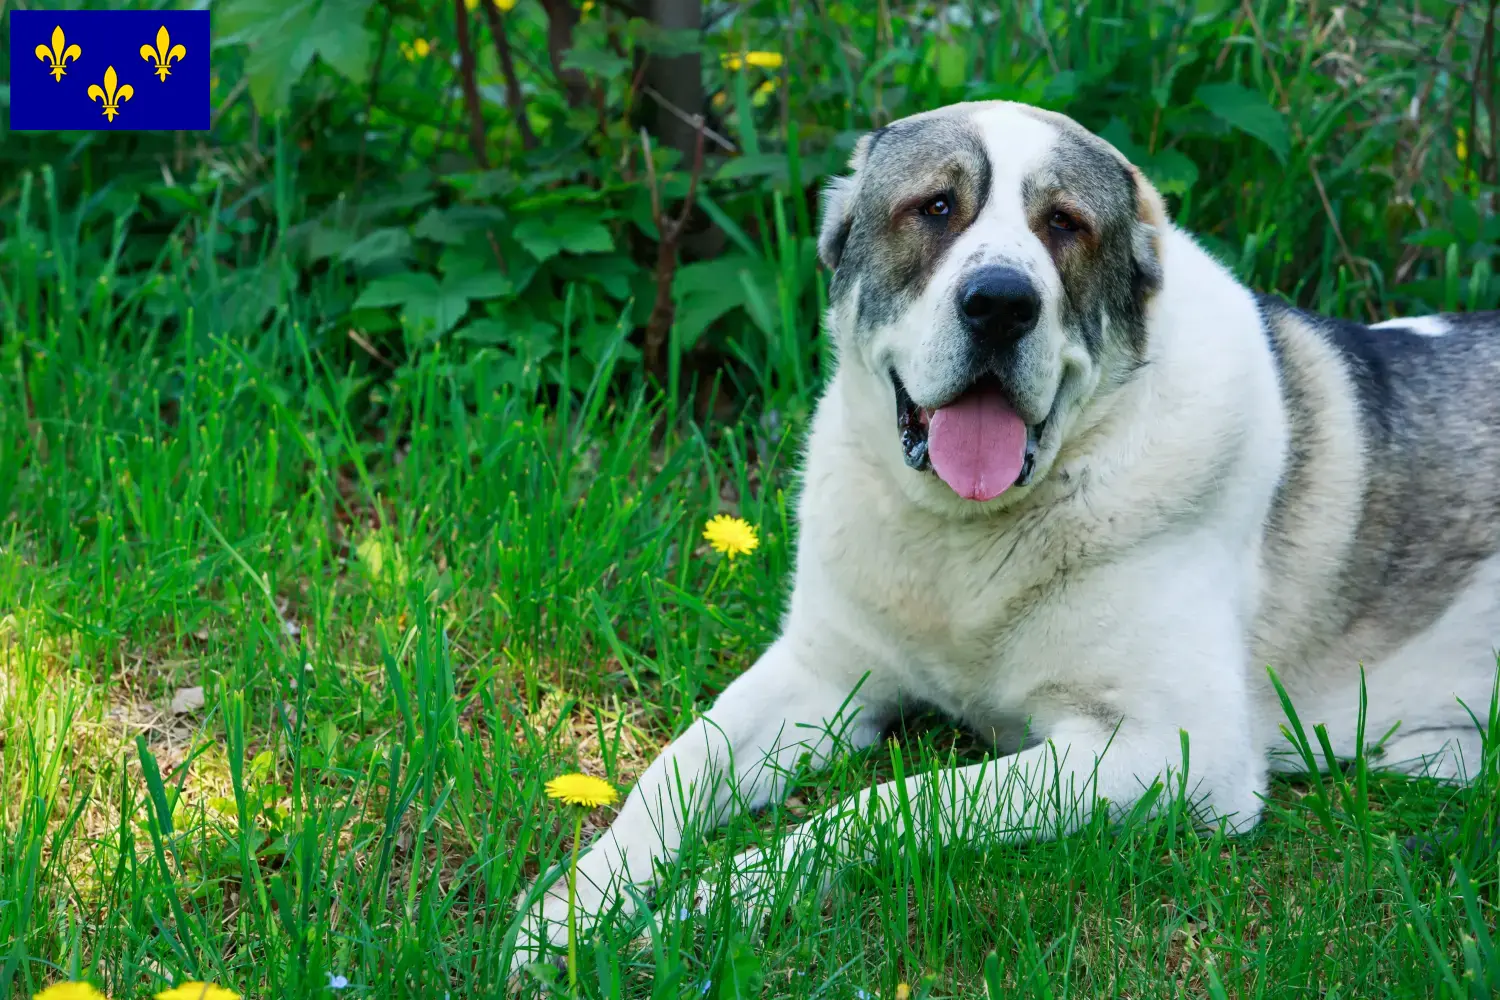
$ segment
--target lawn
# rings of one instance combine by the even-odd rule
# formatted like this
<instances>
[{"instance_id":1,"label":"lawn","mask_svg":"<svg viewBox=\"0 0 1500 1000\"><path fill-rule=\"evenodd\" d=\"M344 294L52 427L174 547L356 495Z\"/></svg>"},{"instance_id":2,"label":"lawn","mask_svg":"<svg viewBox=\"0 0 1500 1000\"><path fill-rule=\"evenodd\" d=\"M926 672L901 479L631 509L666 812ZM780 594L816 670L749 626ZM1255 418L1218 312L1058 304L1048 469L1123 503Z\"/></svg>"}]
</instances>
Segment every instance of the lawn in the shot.
<instances>
[{"instance_id":1,"label":"lawn","mask_svg":"<svg viewBox=\"0 0 1500 1000\"><path fill-rule=\"evenodd\" d=\"M427 78L453 31L451 4L354 4L384 97L317 62L282 95L242 45L215 56L224 115L213 140L6 134L0 180L0 998L27 997L60 980L88 980L118 1000L204 980L251 998L506 996L519 893L571 850L572 824L541 787L570 770L604 776L621 788L774 638L793 560L797 451L828 351L814 332L823 285L812 259L817 178L837 167L858 129L962 97L1015 97L1070 111L1146 164L1179 217L1255 286L1355 317L1497 305L1492 9L1479 5L1198 4L1017 5L963 24L917 4L754 3L706 28L705 51L784 51L781 76L706 58L707 102L737 149L705 172L698 209L721 237L677 273L677 316L659 372L644 347L657 226L625 116L635 89L600 52L576 62L613 122L584 144L595 106L567 107L548 78L545 14L523 0L509 8L538 148L527 148L507 108L498 56L480 52L492 159L477 168L459 87ZM674 888L723 874L723 860L872 782L985 754L943 718L919 717L822 773L802 773L787 804L693 839L652 914L607 918L581 941L579 994L594 997L1332 997L1487 996L1500 985L1500 953L1491 944L1499 886L1500 744L1469 788L1371 774L1357 762L1334 775L1277 781L1260 828L1239 839L1196 830L1186 807L1041 843L907 854L896 839L839 878L828 896L775 907L767 928L749 927L731 904L683 914ZM761 545L730 561L701 537L719 512L749 521ZM689 169L666 156L661 196L676 205ZM1407 837L1451 833L1437 850L1405 851ZM544 996L568 991L529 974L518 988ZM254 23L256 5L238 0L224 20Z\"/></svg>"}]
</instances>

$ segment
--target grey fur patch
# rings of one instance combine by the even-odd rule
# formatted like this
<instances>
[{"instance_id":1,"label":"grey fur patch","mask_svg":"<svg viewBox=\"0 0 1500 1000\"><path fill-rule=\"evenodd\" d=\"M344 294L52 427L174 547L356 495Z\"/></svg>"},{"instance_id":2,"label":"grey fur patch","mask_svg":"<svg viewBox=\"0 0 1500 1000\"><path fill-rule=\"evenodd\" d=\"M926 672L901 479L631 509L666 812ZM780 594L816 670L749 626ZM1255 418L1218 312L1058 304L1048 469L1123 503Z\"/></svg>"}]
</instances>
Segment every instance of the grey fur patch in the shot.
<instances>
[{"instance_id":1,"label":"grey fur patch","mask_svg":"<svg viewBox=\"0 0 1500 1000\"><path fill-rule=\"evenodd\" d=\"M1154 227L1144 221L1135 172L1112 147L1069 119L1050 114L1036 116L1059 129L1062 137L1053 149L1046 169L1026 179L1022 195L1031 229L1049 249L1063 282L1063 325L1080 339L1096 362L1112 347L1122 348L1131 359L1144 359L1146 343L1145 304L1161 282ZM1082 219L1088 230L1078 235L1062 234L1048 226L1052 212L1060 208ZM1105 319L1119 343L1105 344Z\"/></svg>"},{"instance_id":2,"label":"grey fur patch","mask_svg":"<svg viewBox=\"0 0 1500 1000\"><path fill-rule=\"evenodd\" d=\"M825 263L835 267L829 298L835 303L850 292L857 276L860 289L858 324L863 328L892 320L919 296L949 247L979 213L989 195L991 170L983 140L967 117L954 114L897 122L863 139L856 152L856 175L842 184L835 182L826 198L820 249ZM901 209L921 200L941 195L951 199L951 213L944 217L925 217Z\"/></svg>"},{"instance_id":3,"label":"grey fur patch","mask_svg":"<svg viewBox=\"0 0 1500 1000\"><path fill-rule=\"evenodd\" d=\"M1441 337L1423 336L1399 327L1375 328L1300 311L1274 297L1258 299L1277 357L1291 434L1291 457L1273 508L1268 539L1274 557L1296 558L1296 552L1276 552L1290 538L1290 526L1330 462L1339 462L1316 431L1327 422L1326 393L1330 379L1296 347L1297 328L1314 333L1331 347L1355 396L1364 456L1363 491L1357 499L1357 524L1334 588L1315 611L1323 634L1386 637L1413 634L1437 619L1466 584L1481 561L1500 550L1500 360L1500 313L1474 314L1454 323L1452 332Z\"/></svg>"},{"instance_id":4,"label":"grey fur patch","mask_svg":"<svg viewBox=\"0 0 1500 1000\"><path fill-rule=\"evenodd\" d=\"M1029 691L1028 700L1044 711L1059 708L1096 722L1103 732L1112 732L1124 718L1124 713L1110 703L1108 697L1102 697L1081 688L1056 682L1046 682Z\"/></svg>"}]
</instances>

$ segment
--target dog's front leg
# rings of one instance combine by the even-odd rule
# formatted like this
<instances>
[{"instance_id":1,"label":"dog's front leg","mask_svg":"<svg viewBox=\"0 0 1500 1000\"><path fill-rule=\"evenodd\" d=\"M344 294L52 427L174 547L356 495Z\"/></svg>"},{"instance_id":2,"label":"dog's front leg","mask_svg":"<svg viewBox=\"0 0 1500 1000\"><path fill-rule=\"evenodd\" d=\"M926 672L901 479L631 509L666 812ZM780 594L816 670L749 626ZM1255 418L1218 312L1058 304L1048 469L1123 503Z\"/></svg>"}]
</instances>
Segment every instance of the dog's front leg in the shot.
<instances>
[{"instance_id":1,"label":"dog's front leg","mask_svg":"<svg viewBox=\"0 0 1500 1000\"><path fill-rule=\"evenodd\" d=\"M800 826L768 852L750 851L737 858L731 878L734 902L754 915L779 895L783 903L803 892L822 890L838 867L870 858L881 843L924 848L968 842L1035 840L1063 836L1083 826L1103 799L1116 818L1130 812L1157 781L1163 782L1159 803L1181 793L1207 818L1214 816L1243 831L1258 819L1266 777L1265 756L1253 737L1255 727L1237 619L1231 608L1138 599L1130 614L1139 627L1114 632L1103 659L1096 638L1085 630L1055 636L1048 651L1077 677L1071 686L1056 681L1040 686L1035 706L1042 742L1017 754L987 763L918 775L863 791ZM1114 704L1090 701L1089 690L1114 691ZM1184 762L1183 731L1188 733L1188 756Z\"/></svg>"},{"instance_id":2,"label":"dog's front leg","mask_svg":"<svg viewBox=\"0 0 1500 1000\"><path fill-rule=\"evenodd\" d=\"M1069 719L1046 741L1011 757L885 783L844 800L827 813L804 823L768 853L754 848L734 861L730 886L732 899L752 923L773 908L774 901L789 902L806 893L824 891L839 867L873 858L884 844L925 850L940 845L1049 839L1066 835L1083 826L1103 800L1116 818L1129 812L1157 780L1163 782L1158 804L1181 792L1208 815L1217 815L1238 829L1253 824L1258 814L1260 784L1249 774L1236 780L1228 796L1235 808L1224 809L1222 792L1193 772L1191 760L1184 774L1179 730L1171 727L1149 734L1124 724L1115 734L1102 731L1094 719ZM708 906L717 887L705 885L700 896Z\"/></svg>"},{"instance_id":3,"label":"dog's front leg","mask_svg":"<svg viewBox=\"0 0 1500 1000\"><path fill-rule=\"evenodd\" d=\"M814 765L823 764L834 750L870 745L886 715L882 702L849 665L854 658L825 639L803 639L789 635L778 640L755 665L728 686L705 715L668 746L637 781L614 822L580 860L576 883L578 908L587 918L616 903L628 912L632 898L621 891L624 881L643 886L653 878L655 863L676 857L685 827L690 821L709 826L722 823L737 811L755 809L786 793L786 776L803 754L809 754ZM526 962L547 939L555 944L564 938L567 907L566 878L559 878L530 912L518 940L517 965Z\"/></svg>"}]
</instances>

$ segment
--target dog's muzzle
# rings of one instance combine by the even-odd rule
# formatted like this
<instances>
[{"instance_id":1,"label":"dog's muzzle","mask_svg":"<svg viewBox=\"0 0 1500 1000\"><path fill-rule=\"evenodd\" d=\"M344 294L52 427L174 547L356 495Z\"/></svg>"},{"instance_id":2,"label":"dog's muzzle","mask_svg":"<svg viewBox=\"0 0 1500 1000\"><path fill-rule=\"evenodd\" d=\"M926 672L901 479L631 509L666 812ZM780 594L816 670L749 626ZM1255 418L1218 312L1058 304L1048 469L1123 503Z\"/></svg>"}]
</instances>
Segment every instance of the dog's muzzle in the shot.
<instances>
[{"instance_id":1,"label":"dog's muzzle","mask_svg":"<svg viewBox=\"0 0 1500 1000\"><path fill-rule=\"evenodd\" d=\"M965 499L989 500L1012 487L1029 485L1035 473L1038 442L1045 424L1025 425L1006 398L997 378L985 374L946 404L930 409L917 405L894 370L889 373L895 390L897 426L905 464L917 471L934 473ZM934 455L934 434L938 445Z\"/></svg>"}]
</instances>

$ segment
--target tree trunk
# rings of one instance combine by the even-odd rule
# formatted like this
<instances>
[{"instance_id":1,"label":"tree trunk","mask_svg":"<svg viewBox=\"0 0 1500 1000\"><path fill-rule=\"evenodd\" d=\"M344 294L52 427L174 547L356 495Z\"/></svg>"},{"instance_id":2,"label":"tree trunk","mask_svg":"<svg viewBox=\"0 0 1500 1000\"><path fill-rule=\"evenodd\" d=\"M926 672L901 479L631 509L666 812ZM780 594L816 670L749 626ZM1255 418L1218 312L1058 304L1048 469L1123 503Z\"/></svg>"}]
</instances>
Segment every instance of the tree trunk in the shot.
<instances>
[{"instance_id":1,"label":"tree trunk","mask_svg":"<svg viewBox=\"0 0 1500 1000\"><path fill-rule=\"evenodd\" d=\"M662 99L681 111L689 119L704 112L704 99L700 54L693 53L669 58L652 55L648 73L648 81ZM653 130L660 144L676 149L681 153L683 167L691 162L698 138L696 129L690 122L666 109L655 108L652 118ZM668 30L702 29L702 0L650 0L649 10L651 19L658 27Z\"/></svg>"},{"instance_id":2,"label":"tree trunk","mask_svg":"<svg viewBox=\"0 0 1500 1000\"><path fill-rule=\"evenodd\" d=\"M549 61L558 80L562 84L567 102L571 108L583 105L589 94L589 83L584 74L577 69L565 69L562 65L563 56L572 46L572 34L580 16L572 0L541 0L548 19L548 45Z\"/></svg>"}]
</instances>

